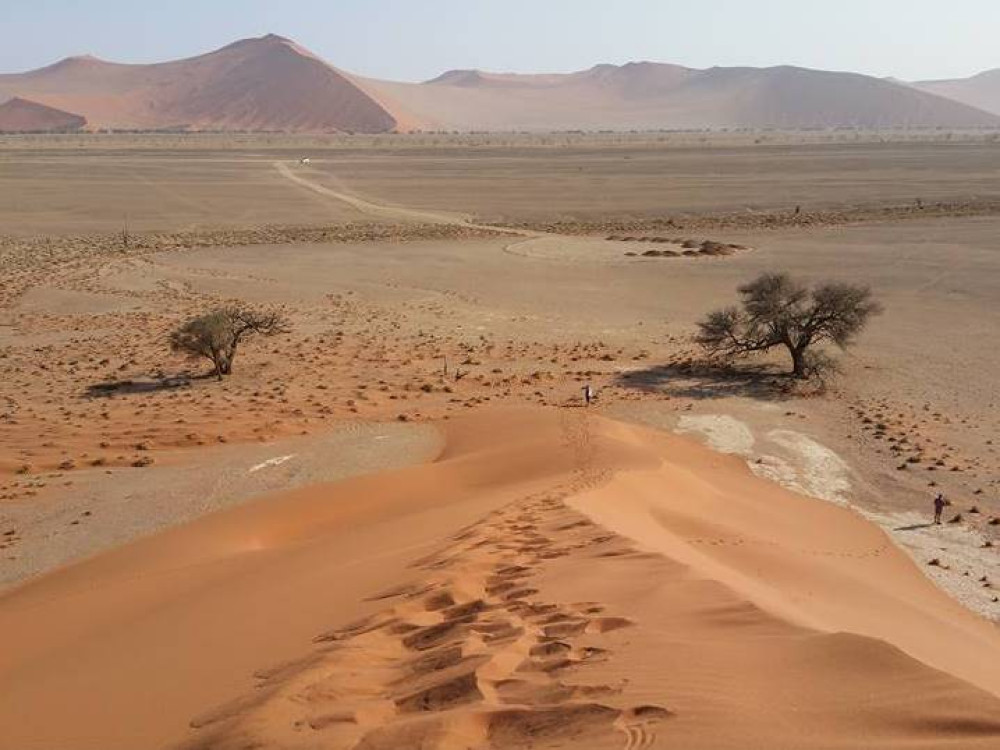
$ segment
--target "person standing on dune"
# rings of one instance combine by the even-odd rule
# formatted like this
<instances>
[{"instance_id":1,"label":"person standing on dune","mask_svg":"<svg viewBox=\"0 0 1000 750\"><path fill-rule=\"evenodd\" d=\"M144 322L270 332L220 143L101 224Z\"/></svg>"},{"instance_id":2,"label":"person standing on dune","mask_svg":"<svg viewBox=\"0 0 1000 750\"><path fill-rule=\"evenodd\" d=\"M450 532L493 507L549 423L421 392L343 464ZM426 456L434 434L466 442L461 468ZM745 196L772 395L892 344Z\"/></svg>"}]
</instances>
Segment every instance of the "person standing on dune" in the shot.
<instances>
[{"instance_id":1,"label":"person standing on dune","mask_svg":"<svg viewBox=\"0 0 1000 750\"><path fill-rule=\"evenodd\" d=\"M942 493L938 493L933 502L934 508L934 523L940 526L943 509L950 504L944 497Z\"/></svg>"},{"instance_id":2,"label":"person standing on dune","mask_svg":"<svg viewBox=\"0 0 1000 750\"><path fill-rule=\"evenodd\" d=\"M589 383L583 387L585 405L588 406L590 405L593 399L594 395L593 390Z\"/></svg>"}]
</instances>

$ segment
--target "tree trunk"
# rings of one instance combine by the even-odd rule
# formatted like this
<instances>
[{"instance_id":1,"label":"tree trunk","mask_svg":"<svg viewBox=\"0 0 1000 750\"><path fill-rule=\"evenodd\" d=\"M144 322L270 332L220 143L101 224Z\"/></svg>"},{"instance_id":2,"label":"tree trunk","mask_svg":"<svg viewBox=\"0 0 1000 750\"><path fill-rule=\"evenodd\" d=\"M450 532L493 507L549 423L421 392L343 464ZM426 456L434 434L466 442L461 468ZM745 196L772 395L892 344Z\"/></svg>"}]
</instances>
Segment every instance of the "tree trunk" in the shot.
<instances>
[{"instance_id":1,"label":"tree trunk","mask_svg":"<svg viewBox=\"0 0 1000 750\"><path fill-rule=\"evenodd\" d=\"M236 352L235 345L223 353L223 374L227 375L231 374L233 362Z\"/></svg>"},{"instance_id":2,"label":"tree trunk","mask_svg":"<svg viewBox=\"0 0 1000 750\"><path fill-rule=\"evenodd\" d=\"M792 358L793 366L792 375L797 378L804 379L808 377L806 357L806 349L803 347L788 347Z\"/></svg>"},{"instance_id":3,"label":"tree trunk","mask_svg":"<svg viewBox=\"0 0 1000 750\"><path fill-rule=\"evenodd\" d=\"M214 365L213 374L221 381L223 377L231 374L232 368L232 364L235 353L235 349L213 349L210 356Z\"/></svg>"},{"instance_id":4,"label":"tree trunk","mask_svg":"<svg viewBox=\"0 0 1000 750\"><path fill-rule=\"evenodd\" d=\"M214 366L213 374L221 381L224 375L229 375L231 372L231 358L227 352L223 351L212 351L212 359Z\"/></svg>"},{"instance_id":5,"label":"tree trunk","mask_svg":"<svg viewBox=\"0 0 1000 750\"><path fill-rule=\"evenodd\" d=\"M218 380L222 381L221 353L214 349L212 349L209 356L213 364L213 369L212 374L216 376Z\"/></svg>"}]
</instances>

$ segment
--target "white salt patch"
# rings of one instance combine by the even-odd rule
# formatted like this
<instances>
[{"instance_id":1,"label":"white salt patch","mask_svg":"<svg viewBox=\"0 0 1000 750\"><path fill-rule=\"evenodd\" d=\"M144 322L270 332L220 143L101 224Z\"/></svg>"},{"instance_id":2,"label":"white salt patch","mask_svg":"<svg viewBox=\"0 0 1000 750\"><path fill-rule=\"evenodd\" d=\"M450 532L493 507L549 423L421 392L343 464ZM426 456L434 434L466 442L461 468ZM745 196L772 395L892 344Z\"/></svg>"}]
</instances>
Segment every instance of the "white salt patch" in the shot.
<instances>
[{"instance_id":1,"label":"white salt patch","mask_svg":"<svg viewBox=\"0 0 1000 750\"><path fill-rule=\"evenodd\" d=\"M850 500L851 484L849 479L850 469L847 463L836 453L823 445L800 433L788 430L775 430L767 433L770 440L789 452L792 464L798 468L797 483L802 487L806 494L840 504L848 504Z\"/></svg>"},{"instance_id":2,"label":"white salt patch","mask_svg":"<svg viewBox=\"0 0 1000 750\"><path fill-rule=\"evenodd\" d=\"M294 457L294 454L273 458L265 461L252 467L248 470L248 473L255 473L263 469L279 465L286 462Z\"/></svg>"},{"instance_id":3,"label":"white salt patch","mask_svg":"<svg viewBox=\"0 0 1000 750\"><path fill-rule=\"evenodd\" d=\"M805 489L799 482L799 473L796 467L781 457L770 455L763 455L754 461L749 461L748 464L754 474L796 492L805 493Z\"/></svg>"},{"instance_id":4,"label":"white salt patch","mask_svg":"<svg viewBox=\"0 0 1000 750\"><path fill-rule=\"evenodd\" d=\"M697 434L704 436L711 448L720 452L745 456L750 456L755 443L753 434L749 427L743 422L727 415L685 415L680 417L676 430L678 433Z\"/></svg>"}]
</instances>

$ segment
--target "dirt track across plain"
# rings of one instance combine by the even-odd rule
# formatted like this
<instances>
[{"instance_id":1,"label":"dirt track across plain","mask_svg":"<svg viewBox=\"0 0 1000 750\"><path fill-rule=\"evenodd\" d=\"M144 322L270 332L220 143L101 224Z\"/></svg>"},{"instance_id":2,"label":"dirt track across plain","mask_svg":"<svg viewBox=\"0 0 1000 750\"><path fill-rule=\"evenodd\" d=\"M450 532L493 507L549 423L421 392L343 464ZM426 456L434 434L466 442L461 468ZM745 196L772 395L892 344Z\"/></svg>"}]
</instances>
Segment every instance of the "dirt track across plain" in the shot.
<instances>
[{"instance_id":1,"label":"dirt track across plain","mask_svg":"<svg viewBox=\"0 0 1000 750\"><path fill-rule=\"evenodd\" d=\"M288 183L272 166L275 161L291 162L310 157L310 181L370 202L495 222L614 219L714 212L805 208L1000 198L996 177L1000 164L1000 146L983 138L927 142L862 140L812 144L810 134L761 136L761 144L738 134L637 136L431 137L299 139L277 136L167 138L163 136L14 139L0 155L0 223L7 234L70 234L119 231L126 221L133 230L166 230L270 224L311 224L359 220L365 215L345 202L335 206L314 191Z\"/></svg>"}]
</instances>

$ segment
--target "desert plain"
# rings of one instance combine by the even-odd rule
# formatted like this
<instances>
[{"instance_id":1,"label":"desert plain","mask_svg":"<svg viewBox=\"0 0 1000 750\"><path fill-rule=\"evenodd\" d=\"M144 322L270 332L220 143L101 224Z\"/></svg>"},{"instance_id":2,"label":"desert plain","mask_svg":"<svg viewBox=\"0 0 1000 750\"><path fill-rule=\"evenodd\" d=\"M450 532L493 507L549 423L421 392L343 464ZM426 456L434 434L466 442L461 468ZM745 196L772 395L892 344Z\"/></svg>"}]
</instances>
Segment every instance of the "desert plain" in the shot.
<instances>
[{"instance_id":1,"label":"desert plain","mask_svg":"<svg viewBox=\"0 0 1000 750\"><path fill-rule=\"evenodd\" d=\"M9 136L0 142L0 749L109 748L994 748L1000 745L1000 479L997 333L1000 329L1000 145L990 132L828 132L322 136L212 135ZM691 337L707 311L736 301L736 286L764 271L870 284L884 307L825 384L790 384L780 355L710 367ZM168 333L188 318L234 301L284 312L288 333L246 341L225 381L168 348ZM951 501L942 526L931 525L931 498L940 491Z\"/></svg>"}]
</instances>

